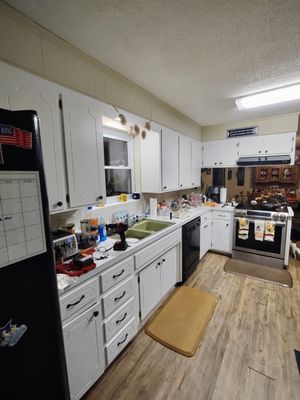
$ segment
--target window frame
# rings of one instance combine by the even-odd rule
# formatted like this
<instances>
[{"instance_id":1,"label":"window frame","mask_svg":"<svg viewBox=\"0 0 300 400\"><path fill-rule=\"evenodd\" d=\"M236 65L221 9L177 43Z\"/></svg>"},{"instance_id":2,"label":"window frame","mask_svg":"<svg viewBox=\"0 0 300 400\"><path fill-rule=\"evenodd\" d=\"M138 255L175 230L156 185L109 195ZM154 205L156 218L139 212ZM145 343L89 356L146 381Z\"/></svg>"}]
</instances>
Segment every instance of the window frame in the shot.
<instances>
[{"instance_id":1,"label":"window frame","mask_svg":"<svg viewBox=\"0 0 300 400\"><path fill-rule=\"evenodd\" d=\"M117 170L131 170L131 193L128 194L128 199L132 199L132 193L134 190L135 184L134 175L135 177L134 170L134 147L133 138L128 136L128 134L126 131L117 129L117 128L110 127L103 125L103 142L105 138L124 141L127 142L127 146L128 166L105 166L104 147L104 143L103 146L103 150L104 170L114 169ZM105 178L105 184L106 200L107 204L116 203L120 201L119 196L121 195L109 196L107 195L106 186L106 176Z\"/></svg>"}]
</instances>

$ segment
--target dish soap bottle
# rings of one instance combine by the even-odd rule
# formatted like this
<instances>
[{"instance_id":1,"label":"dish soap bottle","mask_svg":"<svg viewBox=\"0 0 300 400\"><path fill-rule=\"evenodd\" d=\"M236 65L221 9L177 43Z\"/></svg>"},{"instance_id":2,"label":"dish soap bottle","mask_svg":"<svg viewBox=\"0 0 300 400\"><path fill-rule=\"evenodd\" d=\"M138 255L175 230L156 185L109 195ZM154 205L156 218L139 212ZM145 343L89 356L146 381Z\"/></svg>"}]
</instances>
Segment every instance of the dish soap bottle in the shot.
<instances>
[{"instance_id":1,"label":"dish soap bottle","mask_svg":"<svg viewBox=\"0 0 300 400\"><path fill-rule=\"evenodd\" d=\"M103 218L101 218L100 221L100 225L98 226L98 230L100 238L100 242L105 241L107 238L106 226L105 222Z\"/></svg>"}]
</instances>

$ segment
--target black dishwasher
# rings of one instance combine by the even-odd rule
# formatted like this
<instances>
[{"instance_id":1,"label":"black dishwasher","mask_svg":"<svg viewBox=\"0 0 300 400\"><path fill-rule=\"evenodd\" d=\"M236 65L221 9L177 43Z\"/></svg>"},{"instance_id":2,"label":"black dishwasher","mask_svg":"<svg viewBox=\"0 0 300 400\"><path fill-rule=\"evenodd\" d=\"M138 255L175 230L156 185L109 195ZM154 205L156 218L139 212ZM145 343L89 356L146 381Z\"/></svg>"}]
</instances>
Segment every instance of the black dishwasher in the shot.
<instances>
[{"instance_id":1,"label":"black dishwasher","mask_svg":"<svg viewBox=\"0 0 300 400\"><path fill-rule=\"evenodd\" d=\"M200 217L199 217L182 226L182 282L186 281L189 276L194 272L199 261L200 251Z\"/></svg>"}]
</instances>

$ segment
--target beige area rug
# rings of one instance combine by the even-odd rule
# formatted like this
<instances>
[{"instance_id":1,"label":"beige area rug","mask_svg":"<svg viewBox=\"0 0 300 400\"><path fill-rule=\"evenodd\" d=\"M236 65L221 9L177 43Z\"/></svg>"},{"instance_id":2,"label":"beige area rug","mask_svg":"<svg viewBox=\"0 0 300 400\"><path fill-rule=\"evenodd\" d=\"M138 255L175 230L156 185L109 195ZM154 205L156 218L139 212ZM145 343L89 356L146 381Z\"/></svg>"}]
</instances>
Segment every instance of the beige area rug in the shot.
<instances>
[{"instance_id":1,"label":"beige area rug","mask_svg":"<svg viewBox=\"0 0 300 400\"><path fill-rule=\"evenodd\" d=\"M165 346L179 353L189 357L194 355L198 347L207 326L214 312L217 302L217 298L215 295L185 286L180 286L162 307L151 319L146 326L145 332L154 339Z\"/></svg>"},{"instance_id":2,"label":"beige area rug","mask_svg":"<svg viewBox=\"0 0 300 400\"><path fill-rule=\"evenodd\" d=\"M231 273L256 279L271 283L280 285L285 287L292 288L293 286L293 280L291 274L286 270L273 267L266 266L234 259L229 259L226 263L224 267L225 272Z\"/></svg>"}]
</instances>

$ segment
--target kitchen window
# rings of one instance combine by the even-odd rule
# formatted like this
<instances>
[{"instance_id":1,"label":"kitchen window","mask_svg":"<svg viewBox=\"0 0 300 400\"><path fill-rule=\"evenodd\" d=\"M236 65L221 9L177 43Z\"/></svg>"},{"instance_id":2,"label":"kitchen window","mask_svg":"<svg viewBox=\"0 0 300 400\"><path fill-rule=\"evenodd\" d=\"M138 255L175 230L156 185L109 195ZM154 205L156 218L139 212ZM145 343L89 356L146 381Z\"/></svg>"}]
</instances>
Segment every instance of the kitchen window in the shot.
<instances>
[{"instance_id":1,"label":"kitchen window","mask_svg":"<svg viewBox=\"0 0 300 400\"><path fill-rule=\"evenodd\" d=\"M133 146L132 139L128 137L127 132L120 132L113 129L104 127L104 135L103 139L104 143L104 159L105 169L106 195L110 201L117 201L120 194L123 193L131 194L133 185Z\"/></svg>"}]
</instances>

